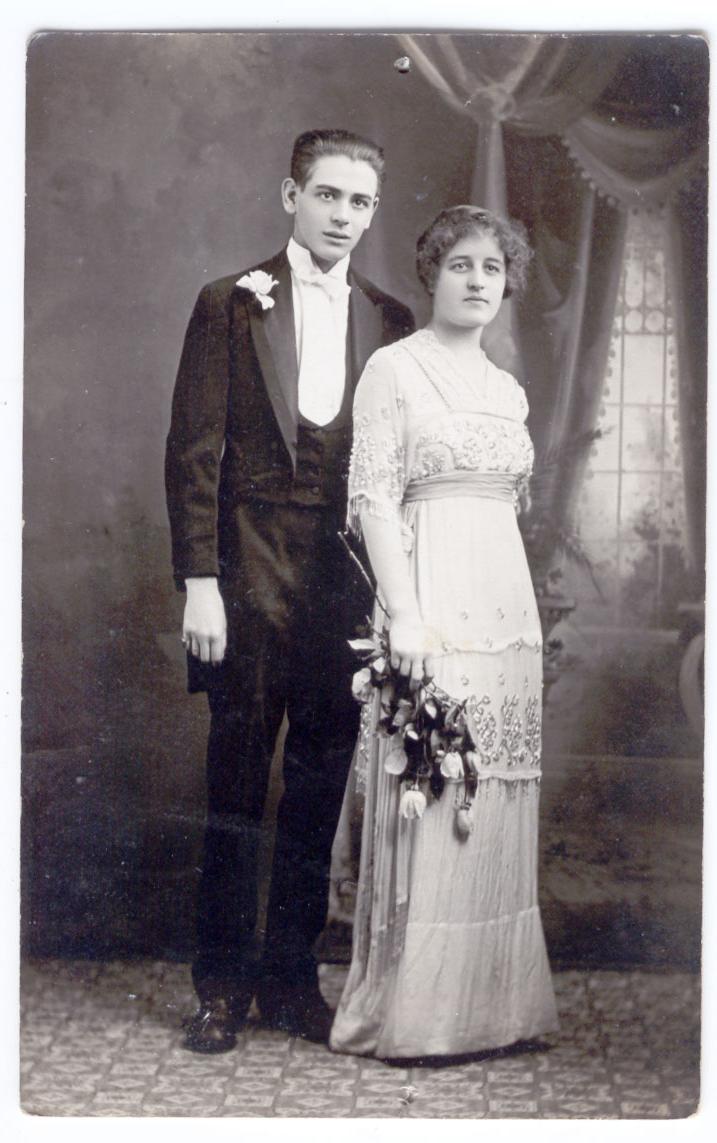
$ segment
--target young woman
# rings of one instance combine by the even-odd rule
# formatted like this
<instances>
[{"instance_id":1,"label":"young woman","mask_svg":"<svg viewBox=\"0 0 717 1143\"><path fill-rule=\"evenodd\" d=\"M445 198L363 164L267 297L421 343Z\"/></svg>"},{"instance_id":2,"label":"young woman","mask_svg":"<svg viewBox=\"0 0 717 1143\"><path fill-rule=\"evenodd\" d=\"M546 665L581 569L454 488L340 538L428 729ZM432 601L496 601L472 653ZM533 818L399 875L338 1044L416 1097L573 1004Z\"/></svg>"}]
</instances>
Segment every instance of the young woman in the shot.
<instances>
[{"instance_id":1,"label":"young woman","mask_svg":"<svg viewBox=\"0 0 717 1143\"><path fill-rule=\"evenodd\" d=\"M557 1017L537 898L537 845L541 718L542 646L540 623L516 517L519 494L531 471L533 452L525 424L527 400L516 380L490 363L481 346L483 332L509 294L523 284L530 251L521 228L477 207L459 206L441 212L418 242L417 271L433 302L428 327L372 355L356 391L349 496L349 524L363 534L383 607L376 608L376 628L386 627L392 671L407 680L401 708L395 687L369 686L357 756L366 795L352 965L330 1037L333 1050L393 1058L464 1054L504 1046L554 1030ZM406 718L412 720L413 742L406 738ZM374 683L386 668L374 663Z\"/></svg>"}]
</instances>

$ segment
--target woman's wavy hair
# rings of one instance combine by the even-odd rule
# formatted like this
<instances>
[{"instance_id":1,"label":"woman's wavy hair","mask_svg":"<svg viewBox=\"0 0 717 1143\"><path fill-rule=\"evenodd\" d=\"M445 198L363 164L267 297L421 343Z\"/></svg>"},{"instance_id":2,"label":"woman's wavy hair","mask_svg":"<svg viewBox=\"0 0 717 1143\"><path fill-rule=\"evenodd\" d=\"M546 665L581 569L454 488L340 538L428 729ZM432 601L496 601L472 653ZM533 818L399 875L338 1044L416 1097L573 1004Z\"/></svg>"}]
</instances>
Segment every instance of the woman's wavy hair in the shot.
<instances>
[{"instance_id":1,"label":"woman's wavy hair","mask_svg":"<svg viewBox=\"0 0 717 1143\"><path fill-rule=\"evenodd\" d=\"M492 235L502 252L506 263L506 283L503 297L508 297L524 288L527 277L527 268L533 254L522 223L502 217L490 211L471 205L459 205L442 210L418 239L416 261L418 277L430 295L433 291L440 268L445 257L460 240L476 232L483 232Z\"/></svg>"}]
</instances>

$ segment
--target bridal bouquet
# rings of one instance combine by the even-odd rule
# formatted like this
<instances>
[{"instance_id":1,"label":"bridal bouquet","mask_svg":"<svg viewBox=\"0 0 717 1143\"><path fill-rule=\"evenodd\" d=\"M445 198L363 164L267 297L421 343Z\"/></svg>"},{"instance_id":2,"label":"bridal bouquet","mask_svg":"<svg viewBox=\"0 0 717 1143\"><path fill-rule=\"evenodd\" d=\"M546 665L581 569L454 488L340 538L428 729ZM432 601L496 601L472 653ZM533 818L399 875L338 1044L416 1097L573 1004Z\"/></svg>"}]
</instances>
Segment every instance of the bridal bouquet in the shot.
<instances>
[{"instance_id":1,"label":"bridal bouquet","mask_svg":"<svg viewBox=\"0 0 717 1143\"><path fill-rule=\"evenodd\" d=\"M464 795L456 815L456 831L464 837L473 831L472 803L478 784L477 726L467 706L469 700L457 701L431 680L416 688L391 665L388 631L376 632L369 620L363 636L349 641L351 649L360 656L364 664L353 676L352 689L355 699L364 704L371 701L377 690L380 694L380 713L378 733L394 741L383 763L387 772L406 784L399 807L400 814L407 819L422 818L427 802L420 784L427 781L434 797L440 799L446 780L464 780ZM338 532L347 553L372 591L380 609L388 616L362 563L349 544L346 533Z\"/></svg>"},{"instance_id":2,"label":"bridal bouquet","mask_svg":"<svg viewBox=\"0 0 717 1143\"><path fill-rule=\"evenodd\" d=\"M377 688L380 693L380 715L377 732L393 741L384 763L385 770L407 785L400 802L400 813L407 818L421 818L426 807L426 799L420 785L427 781L434 798L441 797L446 780L463 780L465 793L457 812L456 825L459 834L466 835L473 829L472 801L477 789L478 757L475 751L477 734L466 700L456 700L431 681L412 690L408 681L391 666L387 631L349 641L350 646L365 662L354 675L352 685L354 696L362 703L370 702Z\"/></svg>"}]
</instances>

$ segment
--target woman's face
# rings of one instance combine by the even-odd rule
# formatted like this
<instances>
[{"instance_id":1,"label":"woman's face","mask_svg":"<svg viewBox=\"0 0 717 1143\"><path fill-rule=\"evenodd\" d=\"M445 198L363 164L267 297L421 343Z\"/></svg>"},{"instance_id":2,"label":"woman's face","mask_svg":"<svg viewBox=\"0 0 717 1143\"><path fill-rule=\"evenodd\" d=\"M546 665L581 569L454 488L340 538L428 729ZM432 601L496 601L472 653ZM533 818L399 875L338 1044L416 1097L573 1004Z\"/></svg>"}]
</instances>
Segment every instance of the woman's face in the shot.
<instances>
[{"instance_id":1,"label":"woman's face","mask_svg":"<svg viewBox=\"0 0 717 1143\"><path fill-rule=\"evenodd\" d=\"M440 267L433 294L433 320L442 324L464 328L486 327L496 315L502 302L506 281L506 264L504 255L493 235L484 231L476 231L468 236L459 240L445 255Z\"/></svg>"}]
</instances>

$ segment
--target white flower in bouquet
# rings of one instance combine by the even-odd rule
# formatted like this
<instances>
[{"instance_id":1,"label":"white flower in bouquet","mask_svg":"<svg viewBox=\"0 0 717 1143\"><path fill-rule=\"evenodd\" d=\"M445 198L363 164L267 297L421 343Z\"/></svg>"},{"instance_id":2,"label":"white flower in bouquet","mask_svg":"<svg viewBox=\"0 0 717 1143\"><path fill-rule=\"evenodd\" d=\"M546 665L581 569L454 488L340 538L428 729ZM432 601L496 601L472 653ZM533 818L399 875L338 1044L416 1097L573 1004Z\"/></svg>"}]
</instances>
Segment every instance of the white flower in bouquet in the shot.
<instances>
[{"instance_id":1,"label":"white flower in bouquet","mask_svg":"<svg viewBox=\"0 0 717 1143\"><path fill-rule=\"evenodd\" d=\"M456 829L459 835L464 836L468 836L474 829L474 821L472 809L472 803L463 803L456 812Z\"/></svg>"},{"instance_id":2,"label":"white flower in bouquet","mask_svg":"<svg viewBox=\"0 0 717 1143\"><path fill-rule=\"evenodd\" d=\"M442 758L440 768L441 774L446 778L450 780L457 780L463 777L463 765L461 755L456 751L447 751Z\"/></svg>"},{"instance_id":3,"label":"white flower in bouquet","mask_svg":"<svg viewBox=\"0 0 717 1143\"><path fill-rule=\"evenodd\" d=\"M405 750L401 747L394 747L387 755L384 761L384 769L387 773L395 776L399 776L403 774L407 766L408 760Z\"/></svg>"},{"instance_id":4,"label":"white flower in bouquet","mask_svg":"<svg viewBox=\"0 0 717 1143\"><path fill-rule=\"evenodd\" d=\"M427 804L425 796L419 789L412 788L405 791L402 796L399 807L399 812L401 816L409 820L417 819L421 820Z\"/></svg>"},{"instance_id":5,"label":"white flower in bouquet","mask_svg":"<svg viewBox=\"0 0 717 1143\"><path fill-rule=\"evenodd\" d=\"M354 673L351 686L353 696L359 703L364 704L368 703L371 699L374 692L371 680L371 671L370 667L364 667Z\"/></svg>"}]
</instances>

